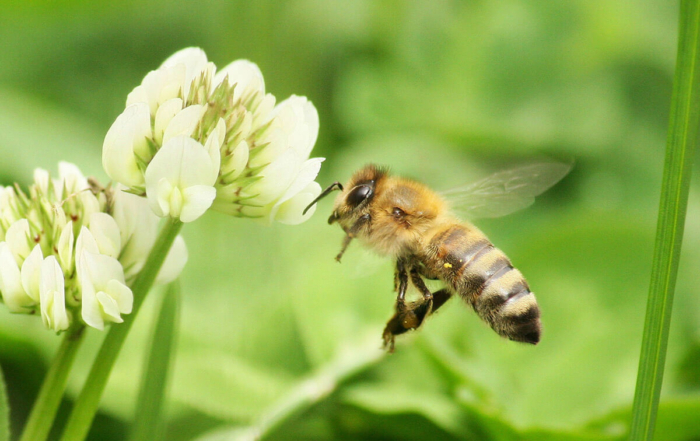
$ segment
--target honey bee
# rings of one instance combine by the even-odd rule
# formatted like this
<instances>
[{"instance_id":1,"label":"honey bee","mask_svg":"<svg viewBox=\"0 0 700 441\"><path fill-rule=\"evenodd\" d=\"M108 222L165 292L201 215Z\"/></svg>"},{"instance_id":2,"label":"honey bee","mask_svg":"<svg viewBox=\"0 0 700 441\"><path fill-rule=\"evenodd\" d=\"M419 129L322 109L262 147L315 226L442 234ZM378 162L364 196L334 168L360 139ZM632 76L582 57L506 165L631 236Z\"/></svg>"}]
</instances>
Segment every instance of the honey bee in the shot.
<instances>
[{"instance_id":1,"label":"honey bee","mask_svg":"<svg viewBox=\"0 0 700 441\"><path fill-rule=\"evenodd\" d=\"M469 214L470 218L502 216L530 205L536 196L552 186L569 172L571 165L558 163L542 163L515 168L494 174L471 185L440 194L416 181L390 175L387 169L370 164L357 171L345 185L335 181L308 206L304 212L334 190L340 190L327 223L338 223L346 234L335 260L339 261L354 238L381 255L391 256L396 260L394 288L397 293L394 315L389 319L383 332L383 346L393 353L396 336L420 327L426 318L456 294L463 298L496 333L513 341L538 344L541 333L540 310L527 282L502 251L495 247L482 232L469 222L458 219L454 213L460 211ZM409 282L423 295L417 302L406 302L406 294ZM431 293L423 279L442 280L446 287Z\"/></svg>"}]
</instances>

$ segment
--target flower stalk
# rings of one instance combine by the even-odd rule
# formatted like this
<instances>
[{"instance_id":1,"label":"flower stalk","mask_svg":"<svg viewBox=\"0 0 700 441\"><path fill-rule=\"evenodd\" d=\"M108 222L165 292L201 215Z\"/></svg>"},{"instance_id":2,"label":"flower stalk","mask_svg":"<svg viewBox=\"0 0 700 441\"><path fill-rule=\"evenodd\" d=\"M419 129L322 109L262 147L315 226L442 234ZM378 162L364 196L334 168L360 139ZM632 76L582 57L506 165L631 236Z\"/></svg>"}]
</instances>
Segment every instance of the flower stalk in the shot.
<instances>
[{"instance_id":1,"label":"flower stalk","mask_svg":"<svg viewBox=\"0 0 700 441\"><path fill-rule=\"evenodd\" d=\"M164 430L163 416L165 412L169 385L173 367L178 337L181 299L179 281L174 281L167 286L161 300L160 308L155 320L152 332L150 344L146 347L146 353L140 389L137 401L134 421L129 440L134 441L156 441L162 439Z\"/></svg>"},{"instance_id":2,"label":"flower stalk","mask_svg":"<svg viewBox=\"0 0 700 441\"><path fill-rule=\"evenodd\" d=\"M693 158L700 139L700 0L683 0L681 4L678 51L673 91L665 162L662 183L658 223L647 308L633 410L630 441L652 440L663 378L674 292L684 228Z\"/></svg>"},{"instance_id":3,"label":"flower stalk","mask_svg":"<svg viewBox=\"0 0 700 441\"><path fill-rule=\"evenodd\" d=\"M137 314L165 259L182 226L182 222L173 218L169 218L163 227L149 255L143 268L131 286L134 297L132 313L124 318L124 322L117 326L112 326L104 340L83 388L70 415L62 436L61 441L76 441L85 439L97 411L100 399L120 350L125 340Z\"/></svg>"},{"instance_id":4,"label":"flower stalk","mask_svg":"<svg viewBox=\"0 0 700 441\"><path fill-rule=\"evenodd\" d=\"M20 441L44 441L48 435L57 412L75 356L83 340L85 325L75 321L72 326L65 332L62 341L47 373L20 439Z\"/></svg>"}]
</instances>

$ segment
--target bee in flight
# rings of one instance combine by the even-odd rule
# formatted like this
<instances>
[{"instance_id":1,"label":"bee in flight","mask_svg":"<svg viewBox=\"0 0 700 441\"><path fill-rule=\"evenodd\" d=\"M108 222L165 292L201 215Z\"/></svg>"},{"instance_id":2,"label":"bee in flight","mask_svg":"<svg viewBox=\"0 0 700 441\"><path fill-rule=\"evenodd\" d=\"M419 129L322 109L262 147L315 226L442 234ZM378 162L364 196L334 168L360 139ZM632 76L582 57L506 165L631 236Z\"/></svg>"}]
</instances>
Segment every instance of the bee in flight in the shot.
<instances>
[{"instance_id":1,"label":"bee in flight","mask_svg":"<svg viewBox=\"0 0 700 441\"><path fill-rule=\"evenodd\" d=\"M558 163L538 163L496 173L471 185L439 194L419 182L389 175L387 168L368 165L357 171L345 185L335 181L306 208L304 212L334 190L340 190L328 224L338 223L346 234L336 261L340 260L351 241L356 238L379 254L391 256L396 260L395 275L395 290L397 294L394 314L387 323L383 333L384 346L393 352L395 336L420 327L425 318L436 311L455 294L463 298L492 329L502 336L515 341L538 344L541 332L540 312L535 298L522 274L514 267L504 253L493 245L482 232L470 223L458 219L453 213L464 212L469 218L502 216L529 206L535 197L555 184L569 172L571 165ZM417 302L407 302L405 298L409 280L423 296ZM443 281L446 287L431 293L423 278Z\"/></svg>"}]
</instances>

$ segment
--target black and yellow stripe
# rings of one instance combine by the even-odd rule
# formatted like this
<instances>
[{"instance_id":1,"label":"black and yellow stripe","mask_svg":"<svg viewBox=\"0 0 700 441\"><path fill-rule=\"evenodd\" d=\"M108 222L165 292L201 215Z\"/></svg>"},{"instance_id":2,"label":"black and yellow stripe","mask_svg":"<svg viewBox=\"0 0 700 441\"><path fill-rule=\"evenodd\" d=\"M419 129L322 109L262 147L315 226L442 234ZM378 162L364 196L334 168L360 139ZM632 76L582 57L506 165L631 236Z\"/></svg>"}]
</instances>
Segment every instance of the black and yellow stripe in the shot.
<instances>
[{"instance_id":1,"label":"black and yellow stripe","mask_svg":"<svg viewBox=\"0 0 700 441\"><path fill-rule=\"evenodd\" d=\"M493 246L481 232L466 225L453 224L436 233L430 240L426 257L423 261L424 265L447 283L448 287L470 303L479 316L488 323L499 334L512 340L536 344L539 340L541 329L539 309L534 296L521 273L513 267L510 261L504 253Z\"/></svg>"}]
</instances>

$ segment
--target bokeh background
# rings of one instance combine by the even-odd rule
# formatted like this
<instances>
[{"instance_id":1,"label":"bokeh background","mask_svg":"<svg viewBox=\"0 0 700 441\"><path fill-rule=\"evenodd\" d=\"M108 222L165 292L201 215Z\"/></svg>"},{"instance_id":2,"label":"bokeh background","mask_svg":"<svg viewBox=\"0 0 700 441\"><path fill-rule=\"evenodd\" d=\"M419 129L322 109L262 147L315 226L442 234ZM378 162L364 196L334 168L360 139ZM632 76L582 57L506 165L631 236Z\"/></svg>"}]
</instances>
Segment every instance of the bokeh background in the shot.
<instances>
[{"instance_id":1,"label":"bokeh background","mask_svg":"<svg viewBox=\"0 0 700 441\"><path fill-rule=\"evenodd\" d=\"M542 342L534 348L500 339L457 299L450 302L418 332L400 339L391 357L379 351L382 327L393 311L392 263L351 246L340 266L334 261L343 233L325 224L332 200L321 201L316 216L301 226L266 225L212 213L183 229L191 259L182 276L182 324L173 373L165 440L242 439L262 425L269 440L620 440L628 431L651 264L676 47L678 2L661 0L423 1L336 0L171 2L162 0L130 0L119 2L64 1L4 2L0 6L0 182L28 184L35 166L55 171L58 160L70 161L106 182L100 159L103 136L123 107L127 93L170 54L183 47L200 46L219 67L244 57L260 65L268 90L282 100L291 94L306 95L318 108L322 129L313 155L327 158L318 180L323 185L346 178L367 161L390 165L393 171L443 189L466 183L497 169L539 160L574 161L574 170L526 211L477 223L527 277L541 304L545 329ZM692 186L656 440L700 440L700 304L698 272L700 257L700 195L697 179ZM7 382L15 434L22 425L58 341L35 317L13 316L0 307L0 363ZM110 381L91 440L124 440L132 421L143 356L157 296L153 296L139 317ZM92 329L73 370L63 415L82 384L102 335Z\"/></svg>"}]
</instances>

